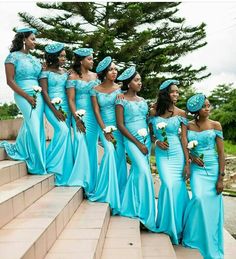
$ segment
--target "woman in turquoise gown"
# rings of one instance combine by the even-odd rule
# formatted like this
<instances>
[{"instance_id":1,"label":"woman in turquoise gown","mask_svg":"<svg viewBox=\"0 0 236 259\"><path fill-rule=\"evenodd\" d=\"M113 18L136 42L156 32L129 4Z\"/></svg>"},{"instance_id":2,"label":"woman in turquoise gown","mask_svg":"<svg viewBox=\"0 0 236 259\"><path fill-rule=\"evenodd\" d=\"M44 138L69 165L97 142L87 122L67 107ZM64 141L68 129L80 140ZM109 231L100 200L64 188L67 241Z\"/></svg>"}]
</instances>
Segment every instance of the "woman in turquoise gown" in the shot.
<instances>
[{"instance_id":1,"label":"woman in turquoise gown","mask_svg":"<svg viewBox=\"0 0 236 259\"><path fill-rule=\"evenodd\" d=\"M118 80L123 81L123 90L127 91L124 95L124 99L118 99L116 102L116 109L117 125L124 138L125 149L131 161L131 167L130 172L125 189L121 207L120 215L135 218L139 218L140 222L147 228L152 231L156 231L156 225L155 221L156 217L156 210L154 188L150 167L149 157L151 144L147 121L148 106L145 100L137 95L137 94L141 89L142 84L140 75L136 72L134 67L130 67L123 72L118 78Z\"/></svg>"},{"instance_id":2,"label":"woman in turquoise gown","mask_svg":"<svg viewBox=\"0 0 236 259\"><path fill-rule=\"evenodd\" d=\"M9 157L16 160L22 160L26 162L29 174L46 174L46 169L45 165L46 157L46 143L45 138L43 117L44 107L44 102L40 91L38 79L42 68L39 60L30 54L29 52L35 48L35 36L36 30L31 28L24 28L18 30L12 43L12 46L10 52L5 61L6 75L8 85L13 89L15 101L24 118L23 123L17 137L15 144L10 144L6 141L0 142L0 146L4 147Z\"/></svg>"},{"instance_id":3,"label":"woman in turquoise gown","mask_svg":"<svg viewBox=\"0 0 236 259\"><path fill-rule=\"evenodd\" d=\"M223 200L222 196L224 171L224 153L222 129L220 123L209 119L210 104L203 94L198 94L191 97L187 103L187 108L191 113L195 114L195 120L189 122L188 127L188 134L189 148L191 148L191 141L196 141L198 142L196 146L190 150L190 154L192 161L190 168L191 176L190 181L192 194L192 198L189 203L185 212L184 221L183 244L185 246L193 248L197 248L205 259L224 259L223 230Z\"/></svg>"},{"instance_id":4,"label":"woman in turquoise gown","mask_svg":"<svg viewBox=\"0 0 236 259\"><path fill-rule=\"evenodd\" d=\"M177 245L181 241L183 228L183 216L189 200L188 194L185 182L186 175L189 176L189 158L187 148L186 126L187 122L186 116L184 111L175 106L179 96L179 91L177 85L179 81L173 80L166 80L161 84L158 95L157 101L153 110L154 115L150 120L150 127L151 133L154 133L153 140L155 143L155 153L157 170L160 176L161 184L158 200L158 214L156 224L158 231L168 234L170 236L172 243ZM179 129L181 129L181 136L179 133ZM161 129L164 125L166 129Z\"/></svg>"},{"instance_id":5,"label":"woman in turquoise gown","mask_svg":"<svg viewBox=\"0 0 236 259\"><path fill-rule=\"evenodd\" d=\"M45 113L47 119L54 129L54 133L50 143L47 148L46 153L46 166L47 172L54 173L55 175L55 183L57 186L66 185L71 173L73 165L73 154L71 136L70 128L71 120L71 114L70 112L66 94L66 85L68 74L62 67L66 60L66 53L64 49L64 44L60 43L53 43L46 46L45 49L46 69L40 74L40 82L44 99L46 103L45 108ZM59 98L59 101L55 100Z\"/></svg>"},{"instance_id":6,"label":"woman in turquoise gown","mask_svg":"<svg viewBox=\"0 0 236 259\"><path fill-rule=\"evenodd\" d=\"M91 72L93 65L93 49L89 48L79 48L74 51L74 63L72 67L72 71L67 82L67 93L71 111L73 116L72 122L74 134L74 158L75 162L71 176L68 183L70 185L78 185L84 188L86 195L94 191L97 181L98 159L97 149L98 143L98 126L93 109L90 96L90 90L99 83L96 73ZM86 113L80 117L76 115L76 111L82 110Z\"/></svg>"},{"instance_id":7,"label":"woman in turquoise gown","mask_svg":"<svg viewBox=\"0 0 236 259\"><path fill-rule=\"evenodd\" d=\"M127 179L126 157L124 147L123 138L119 130L114 130L116 131L109 130L109 126L116 127L115 100L116 102L117 95L121 93L120 87L115 82L117 75L117 69L110 56L108 56L99 63L96 70L102 82L102 83L91 90L91 97L95 114L99 125L100 137L104 150L104 154L99 167L98 178L95 192L88 197L92 201L109 202L113 214L119 213L120 209L120 203L121 199Z\"/></svg>"}]
</instances>

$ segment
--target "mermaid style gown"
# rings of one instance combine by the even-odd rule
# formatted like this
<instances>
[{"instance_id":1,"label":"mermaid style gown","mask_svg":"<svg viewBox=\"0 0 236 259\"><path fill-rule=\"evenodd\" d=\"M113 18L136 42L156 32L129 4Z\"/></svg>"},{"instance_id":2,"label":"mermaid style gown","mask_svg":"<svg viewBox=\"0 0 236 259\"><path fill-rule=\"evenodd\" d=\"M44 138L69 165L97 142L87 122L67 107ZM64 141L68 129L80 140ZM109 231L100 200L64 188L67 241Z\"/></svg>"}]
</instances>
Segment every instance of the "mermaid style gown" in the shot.
<instances>
[{"instance_id":1,"label":"mermaid style gown","mask_svg":"<svg viewBox=\"0 0 236 259\"><path fill-rule=\"evenodd\" d=\"M169 144L168 150L163 150L157 146L155 148L156 163L161 182L158 201L158 214L156 224L158 232L163 232L169 235L173 244L177 245L182 237L184 212L189 201L189 198L185 183L182 174L184 169L185 159L178 131L182 123L187 124L187 119L180 116L175 116L168 118L164 118L157 116L150 119L152 124L155 137L161 141L163 140L162 131L156 127L157 123L163 122L167 123L166 132Z\"/></svg>"},{"instance_id":2,"label":"mermaid style gown","mask_svg":"<svg viewBox=\"0 0 236 259\"><path fill-rule=\"evenodd\" d=\"M75 95L76 109L84 109L86 112L82 119L84 122L86 128L86 132L85 134L78 131L76 125L74 118L72 118L72 122L74 134L74 158L75 162L71 176L68 182L69 185L78 185L83 187L87 196L94 191L96 185L97 177L98 163L97 159L98 131L98 125L94 113L91 101L90 92L93 87L99 84L100 80L92 80L88 82L81 80L68 80L66 87L75 89Z\"/></svg>"},{"instance_id":3,"label":"mermaid style gown","mask_svg":"<svg viewBox=\"0 0 236 259\"><path fill-rule=\"evenodd\" d=\"M204 159L205 169L192 162L191 165L191 176L190 180L192 193L192 198L187 207L184 218L183 245L192 248L197 248L205 259L224 259L223 232L223 201L222 194L217 195L216 188L216 183L218 179L219 169L218 155L215 149L216 141L216 137L223 138L222 131L211 129L199 132L188 130L188 141L197 140L199 144L195 148L199 155L204 153Z\"/></svg>"},{"instance_id":4,"label":"mermaid style gown","mask_svg":"<svg viewBox=\"0 0 236 259\"><path fill-rule=\"evenodd\" d=\"M58 97L62 99L61 108L67 113L67 117L65 122L58 120L50 108L45 103L45 112L47 119L52 126L54 130L54 134L49 145L46 150L46 166L47 172L55 173L55 184L58 186L62 185L66 185L69 177L71 173L73 165L73 154L71 136L70 128L71 120L71 115L68 104L66 93L66 82L69 74L65 73L61 74L50 71L43 71L40 76L41 79L46 77L48 84L48 94L51 100L54 98ZM59 105L55 107L59 110Z\"/></svg>"},{"instance_id":5,"label":"mermaid style gown","mask_svg":"<svg viewBox=\"0 0 236 259\"><path fill-rule=\"evenodd\" d=\"M118 214L120 210L121 202L124 190L127 180L126 156L124 147L123 138L119 130L114 131L113 135L117 142L116 149L112 142L107 141L100 127L99 126L100 137L104 150L104 155L103 155L99 169L97 183L96 188L94 193L89 196L90 201L108 202L112 210L112 214ZM101 116L106 127L107 126L116 126L115 103L117 94L121 93L120 89L115 90L111 93L104 93L100 92L95 89L91 89L91 96L96 96L100 109Z\"/></svg>"},{"instance_id":6,"label":"mermaid style gown","mask_svg":"<svg viewBox=\"0 0 236 259\"><path fill-rule=\"evenodd\" d=\"M0 147L4 147L9 157L15 160L22 160L26 162L29 174L46 174L46 142L45 138L43 117L44 107L44 102L41 93L37 93L37 103L36 108L32 109L32 107L26 99L14 92L14 97L16 105L17 105L24 117L23 123L16 139L15 144L10 144L6 141L0 142ZM26 54L20 51L16 51L9 54L5 61L5 65L9 63L14 65L15 73L15 77L14 79L17 85L28 94L32 96L34 93L33 86L39 86L38 80L41 70L41 65L38 59L34 57L30 54Z\"/></svg>"},{"instance_id":7,"label":"mermaid style gown","mask_svg":"<svg viewBox=\"0 0 236 259\"><path fill-rule=\"evenodd\" d=\"M154 188L152 177L150 169L149 156L142 153L135 144L125 137L124 138L125 148L131 161L131 168L130 172L125 189L120 214L123 216L127 216L133 218L139 218L143 225L152 231L156 231L156 210ZM149 133L145 139L137 134L138 130L145 128L148 132L147 118L148 106L145 100L137 101L129 101L124 99L122 100L117 100L116 103L118 105L122 105L124 109L124 116L125 126L132 135L141 142L145 144L149 150L150 154L151 143Z\"/></svg>"}]
</instances>

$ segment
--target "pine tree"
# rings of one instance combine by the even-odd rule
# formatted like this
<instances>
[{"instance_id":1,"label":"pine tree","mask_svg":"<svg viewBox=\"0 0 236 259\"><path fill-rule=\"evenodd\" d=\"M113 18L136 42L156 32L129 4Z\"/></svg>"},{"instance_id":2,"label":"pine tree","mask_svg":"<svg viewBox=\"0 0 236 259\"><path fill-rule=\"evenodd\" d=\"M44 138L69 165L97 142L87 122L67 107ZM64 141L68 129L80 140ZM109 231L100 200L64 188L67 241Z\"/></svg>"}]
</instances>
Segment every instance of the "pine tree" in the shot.
<instances>
[{"instance_id":1,"label":"pine tree","mask_svg":"<svg viewBox=\"0 0 236 259\"><path fill-rule=\"evenodd\" d=\"M95 58L97 62L107 55L111 55L116 61L121 68L131 65L135 65L142 76L144 87L142 93L145 98L153 98L156 94L156 90L162 81L166 78L174 78L180 80L183 87L188 87L196 81L202 80L210 75L205 73L206 65L199 68L194 68L190 65L184 67L178 60L185 55L206 45L206 43L204 39L206 35L204 22L194 27L185 25L185 19L177 17L178 7L180 3L174 2L109 2L105 3L93 2L75 2L43 3L41 2L36 5L44 9L52 9L57 10L58 15L36 18L27 13L18 13L24 23L37 29L40 33L38 37L66 43L68 47L69 60L73 57L71 50L76 47L92 47L95 51Z\"/></svg>"}]
</instances>

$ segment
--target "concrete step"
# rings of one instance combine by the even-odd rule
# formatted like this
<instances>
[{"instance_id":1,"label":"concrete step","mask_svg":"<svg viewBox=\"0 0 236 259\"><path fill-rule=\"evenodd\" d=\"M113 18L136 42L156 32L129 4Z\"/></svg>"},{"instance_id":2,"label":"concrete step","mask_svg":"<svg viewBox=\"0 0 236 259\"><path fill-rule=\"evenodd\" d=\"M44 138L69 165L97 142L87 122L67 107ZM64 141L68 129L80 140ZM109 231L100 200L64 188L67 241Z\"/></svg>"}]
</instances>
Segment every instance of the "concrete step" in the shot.
<instances>
[{"instance_id":1,"label":"concrete step","mask_svg":"<svg viewBox=\"0 0 236 259\"><path fill-rule=\"evenodd\" d=\"M97 259L101 258L102 249L104 242L110 217L110 211L109 207L107 203L94 203L84 200L73 216L68 224L62 232L50 250L45 258L48 259Z\"/></svg>"},{"instance_id":2,"label":"concrete step","mask_svg":"<svg viewBox=\"0 0 236 259\"><path fill-rule=\"evenodd\" d=\"M20 161L4 160L2 161L0 161L0 186L11 182L22 177L27 175L27 170L25 162Z\"/></svg>"},{"instance_id":3,"label":"concrete step","mask_svg":"<svg viewBox=\"0 0 236 259\"><path fill-rule=\"evenodd\" d=\"M51 247L83 200L83 190L79 187L56 187L50 191L14 219L0 230L0 258L9 259L39 259L44 258L47 252Z\"/></svg>"},{"instance_id":4,"label":"concrete step","mask_svg":"<svg viewBox=\"0 0 236 259\"><path fill-rule=\"evenodd\" d=\"M141 231L141 239L142 249L143 259L176 259L176 257L175 252L169 237L168 235L160 233L154 233L146 231Z\"/></svg>"},{"instance_id":5,"label":"concrete step","mask_svg":"<svg viewBox=\"0 0 236 259\"><path fill-rule=\"evenodd\" d=\"M141 239L140 232L140 225L139 220L124 217L116 216L112 216L109 223L108 230L106 236L104 245L101 259L142 259Z\"/></svg>"},{"instance_id":6,"label":"concrete step","mask_svg":"<svg viewBox=\"0 0 236 259\"><path fill-rule=\"evenodd\" d=\"M176 252L177 259L203 259L203 258L198 250L196 249L187 248L180 245L176 246L174 246L175 254Z\"/></svg>"},{"instance_id":7,"label":"concrete step","mask_svg":"<svg viewBox=\"0 0 236 259\"><path fill-rule=\"evenodd\" d=\"M0 186L0 228L10 221L38 199L54 187L54 175L49 174L47 175L28 175L7 184Z\"/></svg>"},{"instance_id":8,"label":"concrete step","mask_svg":"<svg viewBox=\"0 0 236 259\"><path fill-rule=\"evenodd\" d=\"M7 155L4 148L0 148L0 161L8 159L10 159Z\"/></svg>"}]
</instances>

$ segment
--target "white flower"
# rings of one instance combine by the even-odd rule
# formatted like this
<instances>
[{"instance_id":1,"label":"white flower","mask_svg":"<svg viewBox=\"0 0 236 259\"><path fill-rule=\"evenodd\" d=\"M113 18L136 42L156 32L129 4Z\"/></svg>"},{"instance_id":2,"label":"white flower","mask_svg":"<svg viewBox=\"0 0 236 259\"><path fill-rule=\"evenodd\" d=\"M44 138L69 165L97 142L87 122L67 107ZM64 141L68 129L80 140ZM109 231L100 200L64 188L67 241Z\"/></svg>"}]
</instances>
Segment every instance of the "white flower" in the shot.
<instances>
[{"instance_id":1,"label":"white flower","mask_svg":"<svg viewBox=\"0 0 236 259\"><path fill-rule=\"evenodd\" d=\"M142 128L137 131L138 135L142 137L146 137L148 133L146 128Z\"/></svg>"},{"instance_id":2,"label":"white flower","mask_svg":"<svg viewBox=\"0 0 236 259\"><path fill-rule=\"evenodd\" d=\"M156 126L157 129L165 129L167 125L167 123L163 122L159 122L161 123L157 123Z\"/></svg>"},{"instance_id":3,"label":"white flower","mask_svg":"<svg viewBox=\"0 0 236 259\"><path fill-rule=\"evenodd\" d=\"M34 85L33 90L37 93L42 91L42 88L39 86L35 86Z\"/></svg>"},{"instance_id":4,"label":"white flower","mask_svg":"<svg viewBox=\"0 0 236 259\"><path fill-rule=\"evenodd\" d=\"M23 115L22 114L18 114L13 118L23 118Z\"/></svg>"},{"instance_id":5,"label":"white flower","mask_svg":"<svg viewBox=\"0 0 236 259\"><path fill-rule=\"evenodd\" d=\"M77 117L83 117L85 115L86 111L87 110L82 109L80 109L76 111L75 114Z\"/></svg>"},{"instance_id":6,"label":"white flower","mask_svg":"<svg viewBox=\"0 0 236 259\"><path fill-rule=\"evenodd\" d=\"M178 134L181 134L182 130L181 127L179 127L178 132Z\"/></svg>"},{"instance_id":7,"label":"white flower","mask_svg":"<svg viewBox=\"0 0 236 259\"><path fill-rule=\"evenodd\" d=\"M111 133L116 130L118 129L116 127L111 125L112 126L108 126L103 129L104 132L107 133Z\"/></svg>"},{"instance_id":8,"label":"white flower","mask_svg":"<svg viewBox=\"0 0 236 259\"><path fill-rule=\"evenodd\" d=\"M192 141L190 141L187 146L188 149L193 149L194 148L198 145L198 141L194 140Z\"/></svg>"},{"instance_id":9,"label":"white flower","mask_svg":"<svg viewBox=\"0 0 236 259\"><path fill-rule=\"evenodd\" d=\"M52 99L51 102L52 104L57 105L62 103L62 99L58 97L56 97Z\"/></svg>"}]
</instances>

